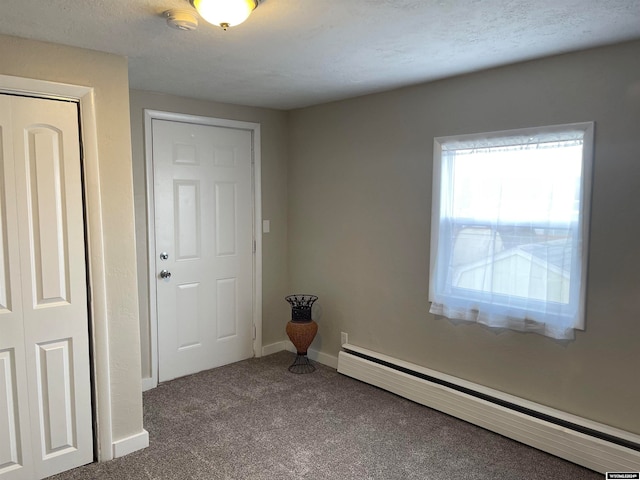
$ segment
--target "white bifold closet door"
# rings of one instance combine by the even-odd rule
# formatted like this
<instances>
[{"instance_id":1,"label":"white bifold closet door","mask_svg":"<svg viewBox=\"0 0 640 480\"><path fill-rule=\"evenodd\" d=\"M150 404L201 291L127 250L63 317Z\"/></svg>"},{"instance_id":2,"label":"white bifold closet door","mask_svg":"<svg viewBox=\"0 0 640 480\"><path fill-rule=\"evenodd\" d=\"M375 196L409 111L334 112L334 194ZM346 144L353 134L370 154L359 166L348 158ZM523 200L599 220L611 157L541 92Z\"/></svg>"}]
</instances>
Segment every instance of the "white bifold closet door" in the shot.
<instances>
[{"instance_id":1,"label":"white bifold closet door","mask_svg":"<svg viewBox=\"0 0 640 480\"><path fill-rule=\"evenodd\" d=\"M0 96L0 480L40 479L93 461L93 448L85 250L78 111L76 103L6 95Z\"/></svg>"}]
</instances>

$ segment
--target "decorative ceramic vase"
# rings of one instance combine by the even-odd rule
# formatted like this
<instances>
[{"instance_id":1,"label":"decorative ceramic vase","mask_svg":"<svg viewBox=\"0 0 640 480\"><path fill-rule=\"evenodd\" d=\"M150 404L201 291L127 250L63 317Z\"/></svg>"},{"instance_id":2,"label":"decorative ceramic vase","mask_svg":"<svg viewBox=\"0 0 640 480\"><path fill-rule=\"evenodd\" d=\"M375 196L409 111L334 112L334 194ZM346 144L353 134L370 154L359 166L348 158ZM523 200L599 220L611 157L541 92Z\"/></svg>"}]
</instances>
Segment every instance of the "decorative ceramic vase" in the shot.
<instances>
[{"instance_id":1,"label":"decorative ceramic vase","mask_svg":"<svg viewBox=\"0 0 640 480\"><path fill-rule=\"evenodd\" d=\"M311 319L311 307L318 297L313 295L307 295L298 294L288 296L284 299L292 305L292 319L287 323L286 332L291 341L296 348L297 352L296 358L293 364L289 367L289 371L296 373L310 373L316 370L307 357L307 352L308 348L317 334L318 326L316 322Z\"/></svg>"}]
</instances>

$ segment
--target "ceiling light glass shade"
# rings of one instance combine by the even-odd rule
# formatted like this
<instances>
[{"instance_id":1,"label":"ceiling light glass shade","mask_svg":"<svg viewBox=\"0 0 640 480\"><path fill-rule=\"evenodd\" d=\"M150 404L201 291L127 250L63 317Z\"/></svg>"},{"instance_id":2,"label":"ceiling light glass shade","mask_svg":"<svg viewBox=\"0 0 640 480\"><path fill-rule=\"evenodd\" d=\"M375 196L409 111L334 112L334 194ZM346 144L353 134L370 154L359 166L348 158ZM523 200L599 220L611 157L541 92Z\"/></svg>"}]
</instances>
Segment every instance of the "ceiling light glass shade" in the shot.
<instances>
[{"instance_id":1,"label":"ceiling light glass shade","mask_svg":"<svg viewBox=\"0 0 640 480\"><path fill-rule=\"evenodd\" d=\"M226 28L238 25L245 21L257 5L257 0L191 0L191 2L203 19L212 24L220 26L226 30Z\"/></svg>"}]
</instances>

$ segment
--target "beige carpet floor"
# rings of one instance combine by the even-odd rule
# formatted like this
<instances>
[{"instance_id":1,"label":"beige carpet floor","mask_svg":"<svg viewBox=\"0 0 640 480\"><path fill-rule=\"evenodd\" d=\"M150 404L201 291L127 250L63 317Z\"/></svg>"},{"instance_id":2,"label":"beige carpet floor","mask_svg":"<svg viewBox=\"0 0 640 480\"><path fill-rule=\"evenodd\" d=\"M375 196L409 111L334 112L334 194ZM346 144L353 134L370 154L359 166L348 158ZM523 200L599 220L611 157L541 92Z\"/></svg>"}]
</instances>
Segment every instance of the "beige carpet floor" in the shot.
<instances>
[{"instance_id":1,"label":"beige carpet floor","mask_svg":"<svg viewBox=\"0 0 640 480\"><path fill-rule=\"evenodd\" d=\"M108 480L231 479L236 480L309 479L362 480L366 479L475 480L602 480L602 475L342 375L322 365L312 374L296 375L286 371L294 356L286 351L259 359L252 359L168 382L144 394L144 424L150 435L149 448L109 462L92 464L52 477L56 480Z\"/></svg>"}]
</instances>

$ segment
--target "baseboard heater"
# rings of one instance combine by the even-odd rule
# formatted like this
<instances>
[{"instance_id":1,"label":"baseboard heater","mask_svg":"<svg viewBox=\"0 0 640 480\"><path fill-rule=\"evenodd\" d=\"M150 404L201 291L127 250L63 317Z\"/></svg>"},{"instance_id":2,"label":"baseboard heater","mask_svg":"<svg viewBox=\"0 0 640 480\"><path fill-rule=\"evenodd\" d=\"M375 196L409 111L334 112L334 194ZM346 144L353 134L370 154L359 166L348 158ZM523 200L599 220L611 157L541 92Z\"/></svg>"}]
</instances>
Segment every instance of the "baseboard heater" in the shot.
<instances>
[{"instance_id":1,"label":"baseboard heater","mask_svg":"<svg viewBox=\"0 0 640 480\"><path fill-rule=\"evenodd\" d=\"M386 390L418 403L443 412L601 473L610 472L640 472L640 436L535 403L448 375L346 343L338 357L338 372Z\"/></svg>"}]
</instances>

